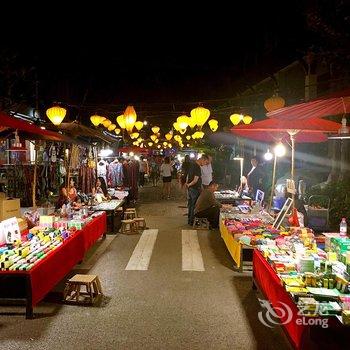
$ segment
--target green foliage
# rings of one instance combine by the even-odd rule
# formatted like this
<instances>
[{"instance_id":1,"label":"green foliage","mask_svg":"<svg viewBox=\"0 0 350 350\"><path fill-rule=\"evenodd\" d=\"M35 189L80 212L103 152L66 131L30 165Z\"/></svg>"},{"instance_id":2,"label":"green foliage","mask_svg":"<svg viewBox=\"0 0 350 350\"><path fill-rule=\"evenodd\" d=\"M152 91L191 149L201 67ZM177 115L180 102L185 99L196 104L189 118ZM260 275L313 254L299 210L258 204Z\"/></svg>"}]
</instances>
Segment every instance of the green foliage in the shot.
<instances>
[{"instance_id":1,"label":"green foliage","mask_svg":"<svg viewBox=\"0 0 350 350\"><path fill-rule=\"evenodd\" d=\"M342 218L350 219L350 196L348 195L350 192L350 179L342 181L329 183L323 187L314 187L309 191L308 195L321 195L326 196L330 198L330 208L329 215L330 227L332 230L339 231L339 224ZM324 206L325 206L325 203L319 203Z\"/></svg>"}]
</instances>

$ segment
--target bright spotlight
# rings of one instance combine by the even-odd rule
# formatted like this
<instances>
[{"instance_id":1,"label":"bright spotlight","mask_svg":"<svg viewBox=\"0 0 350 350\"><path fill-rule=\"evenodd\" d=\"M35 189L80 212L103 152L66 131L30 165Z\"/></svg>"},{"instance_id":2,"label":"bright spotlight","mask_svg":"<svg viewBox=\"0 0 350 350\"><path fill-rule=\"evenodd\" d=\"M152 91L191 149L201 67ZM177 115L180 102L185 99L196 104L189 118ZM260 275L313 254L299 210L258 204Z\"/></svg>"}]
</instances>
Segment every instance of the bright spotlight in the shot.
<instances>
[{"instance_id":1,"label":"bright spotlight","mask_svg":"<svg viewBox=\"0 0 350 350\"><path fill-rule=\"evenodd\" d=\"M273 159L273 155L270 151L269 148L266 153L264 155L264 159L268 161L272 160Z\"/></svg>"},{"instance_id":2,"label":"bright spotlight","mask_svg":"<svg viewBox=\"0 0 350 350\"><path fill-rule=\"evenodd\" d=\"M274 151L274 152L277 157L281 157L285 155L286 151L286 150L285 146L281 143L279 143L275 146Z\"/></svg>"}]
</instances>

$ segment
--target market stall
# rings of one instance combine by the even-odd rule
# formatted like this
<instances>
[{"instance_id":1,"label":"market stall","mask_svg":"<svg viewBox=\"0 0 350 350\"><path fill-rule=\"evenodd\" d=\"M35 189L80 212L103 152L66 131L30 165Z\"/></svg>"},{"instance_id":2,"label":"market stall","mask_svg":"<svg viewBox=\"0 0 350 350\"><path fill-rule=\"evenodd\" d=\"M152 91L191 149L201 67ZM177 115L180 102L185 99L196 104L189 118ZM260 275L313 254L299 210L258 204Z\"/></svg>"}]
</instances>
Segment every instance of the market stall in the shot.
<instances>
[{"instance_id":1,"label":"market stall","mask_svg":"<svg viewBox=\"0 0 350 350\"><path fill-rule=\"evenodd\" d=\"M33 307L44 298L47 293L78 263L83 260L85 253L99 238L106 234L106 213L99 212L85 218L68 220L47 216L41 218L41 226L30 229L28 233L18 238L9 225L8 231L16 236L6 238L6 244L0 246L0 299L21 301L25 301L26 307L26 317L30 319L33 315ZM2 229L10 222L3 222Z\"/></svg>"},{"instance_id":2,"label":"market stall","mask_svg":"<svg viewBox=\"0 0 350 350\"><path fill-rule=\"evenodd\" d=\"M272 306L274 311L265 311L270 314L260 320L264 323L275 322L281 324L291 343L295 349L308 349L319 348L320 344L329 348L345 348L349 341L348 327L344 325L350 325L350 286L349 282L350 262L350 239L333 237L331 239L326 252L317 248L312 232L307 229L298 229L290 236L276 241L272 244L259 246L259 250L255 250L253 254L253 278L254 284L262 293L267 300L261 303L268 309L266 301Z\"/></svg>"}]
</instances>

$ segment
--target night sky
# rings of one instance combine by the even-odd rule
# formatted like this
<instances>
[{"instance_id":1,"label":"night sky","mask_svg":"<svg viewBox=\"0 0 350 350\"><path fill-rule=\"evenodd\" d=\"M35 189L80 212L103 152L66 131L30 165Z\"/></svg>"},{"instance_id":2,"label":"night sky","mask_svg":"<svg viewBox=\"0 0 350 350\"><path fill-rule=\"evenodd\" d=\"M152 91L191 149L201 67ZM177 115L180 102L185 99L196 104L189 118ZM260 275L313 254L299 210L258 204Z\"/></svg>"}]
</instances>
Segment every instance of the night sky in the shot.
<instances>
[{"instance_id":1,"label":"night sky","mask_svg":"<svg viewBox=\"0 0 350 350\"><path fill-rule=\"evenodd\" d=\"M187 112L199 102L211 105L238 94L257 82L304 55L309 47L323 45L321 28L313 28L310 16L315 9L320 13L329 13L329 1L294 1L253 2L249 1L242 4L232 2L229 8L222 5L213 10L212 5L203 11L190 11L186 9L174 9L175 4L169 3L168 8L158 9L164 13L143 14L122 11L103 18L100 13L108 14L108 7L103 11L76 18L71 14L63 22L54 35L50 36L44 31L52 29L52 20L45 22L35 31L22 35L18 44L8 48L2 47L2 65L6 56L14 55L15 59L10 59L12 69L26 68L28 81L19 91L33 105L35 99L34 78L38 78L40 107L44 107L56 100L80 110L81 116L93 112L121 112L127 104L134 104L139 112L145 116L149 115L177 113L182 110ZM337 24L339 15L344 20L345 15L335 13L334 18L326 19ZM343 1L334 1L340 9L344 8ZM324 43L332 40L325 38Z\"/></svg>"}]
</instances>

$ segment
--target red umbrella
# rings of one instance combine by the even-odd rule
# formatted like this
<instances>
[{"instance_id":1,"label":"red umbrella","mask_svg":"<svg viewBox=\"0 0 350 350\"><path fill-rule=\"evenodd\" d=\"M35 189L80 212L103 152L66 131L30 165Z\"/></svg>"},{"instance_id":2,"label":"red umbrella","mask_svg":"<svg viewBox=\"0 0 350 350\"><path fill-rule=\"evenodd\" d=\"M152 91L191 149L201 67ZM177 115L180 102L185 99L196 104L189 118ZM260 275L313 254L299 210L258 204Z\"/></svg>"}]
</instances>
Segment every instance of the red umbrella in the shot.
<instances>
[{"instance_id":1,"label":"red umbrella","mask_svg":"<svg viewBox=\"0 0 350 350\"><path fill-rule=\"evenodd\" d=\"M303 120L307 119L320 118L332 115L346 114L350 109L350 89L344 91L335 93L326 97L320 98L310 101L286 107L270 112L266 114L268 117L281 119L288 120Z\"/></svg>"},{"instance_id":2,"label":"red umbrella","mask_svg":"<svg viewBox=\"0 0 350 350\"><path fill-rule=\"evenodd\" d=\"M294 156L295 146L294 148L295 141L300 142L320 142L327 141L326 133L333 133L337 131L341 128L341 124L334 122L318 118L316 118L305 120L283 120L271 118L248 125L241 125L231 128L231 132L238 136L244 137L260 141L270 142L273 141L280 141L289 136L291 143L292 154L291 159L291 179L294 180ZM293 204L294 202L294 194L293 196ZM273 180L273 186L274 184L274 178Z\"/></svg>"}]
</instances>

